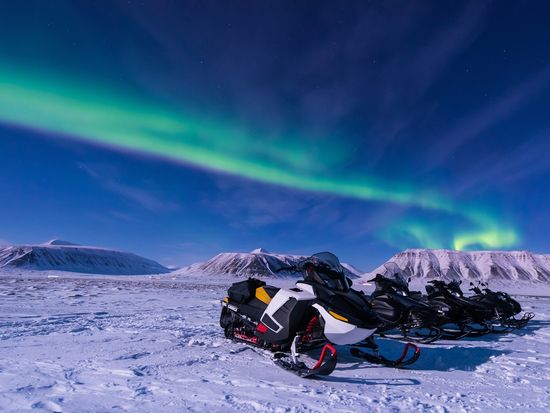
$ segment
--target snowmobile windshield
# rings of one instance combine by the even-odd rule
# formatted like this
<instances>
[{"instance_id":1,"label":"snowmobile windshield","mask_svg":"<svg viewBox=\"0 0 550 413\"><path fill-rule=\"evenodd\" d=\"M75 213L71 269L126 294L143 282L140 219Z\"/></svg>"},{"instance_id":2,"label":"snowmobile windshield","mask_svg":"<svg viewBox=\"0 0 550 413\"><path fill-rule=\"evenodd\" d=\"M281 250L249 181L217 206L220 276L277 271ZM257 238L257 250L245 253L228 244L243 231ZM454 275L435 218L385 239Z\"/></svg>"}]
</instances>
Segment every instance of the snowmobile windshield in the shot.
<instances>
[{"instance_id":1,"label":"snowmobile windshield","mask_svg":"<svg viewBox=\"0 0 550 413\"><path fill-rule=\"evenodd\" d=\"M460 287L460 283L458 281L454 280L452 281L447 284L448 290L455 294L454 295L462 297L463 295L463 293Z\"/></svg>"},{"instance_id":2,"label":"snowmobile windshield","mask_svg":"<svg viewBox=\"0 0 550 413\"><path fill-rule=\"evenodd\" d=\"M305 261L302 265L304 269L304 279L307 281L311 281L325 286L331 289L339 291L348 291L350 287L344 270L337 257L333 254L329 252L321 252L313 255L307 259Z\"/></svg>"},{"instance_id":3,"label":"snowmobile windshield","mask_svg":"<svg viewBox=\"0 0 550 413\"><path fill-rule=\"evenodd\" d=\"M339 273L344 273L344 269L338 259L335 255L329 252L318 253L313 255L308 259L316 261L321 265L328 267L332 271Z\"/></svg>"},{"instance_id":4,"label":"snowmobile windshield","mask_svg":"<svg viewBox=\"0 0 550 413\"><path fill-rule=\"evenodd\" d=\"M403 289L408 290L408 283L407 278L405 274L401 268L394 262L389 262L385 263L379 274L383 277L391 280L403 288Z\"/></svg>"}]
</instances>

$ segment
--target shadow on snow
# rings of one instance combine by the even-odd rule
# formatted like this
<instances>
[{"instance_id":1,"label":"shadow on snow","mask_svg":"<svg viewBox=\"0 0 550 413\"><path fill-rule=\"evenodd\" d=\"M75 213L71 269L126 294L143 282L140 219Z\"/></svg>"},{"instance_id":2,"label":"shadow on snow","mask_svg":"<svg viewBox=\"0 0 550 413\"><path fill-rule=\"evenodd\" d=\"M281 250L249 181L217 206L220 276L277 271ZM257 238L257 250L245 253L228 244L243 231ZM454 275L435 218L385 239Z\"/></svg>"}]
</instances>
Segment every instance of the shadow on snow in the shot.
<instances>
[{"instance_id":1,"label":"shadow on snow","mask_svg":"<svg viewBox=\"0 0 550 413\"><path fill-rule=\"evenodd\" d=\"M500 355L512 353L508 350L499 350L482 347L458 346L450 347L422 346L420 358L412 365L406 368L409 370L424 370L447 371L457 370L462 371L472 371L492 358ZM405 343L395 340L383 339L377 338L381 354L390 359L397 359L401 354ZM354 363L349 367L339 366L338 369L343 370L353 370L370 366L384 368L389 368L364 362L360 362L350 354L348 346L339 346L338 351L339 362Z\"/></svg>"},{"instance_id":2,"label":"shadow on snow","mask_svg":"<svg viewBox=\"0 0 550 413\"><path fill-rule=\"evenodd\" d=\"M344 383L354 384L371 385L398 386L405 386L418 385L422 383L419 380L410 378L386 378L382 379L368 378L355 378L347 377L327 376L320 379L325 382ZM338 370L347 370L349 369L337 367Z\"/></svg>"}]
</instances>

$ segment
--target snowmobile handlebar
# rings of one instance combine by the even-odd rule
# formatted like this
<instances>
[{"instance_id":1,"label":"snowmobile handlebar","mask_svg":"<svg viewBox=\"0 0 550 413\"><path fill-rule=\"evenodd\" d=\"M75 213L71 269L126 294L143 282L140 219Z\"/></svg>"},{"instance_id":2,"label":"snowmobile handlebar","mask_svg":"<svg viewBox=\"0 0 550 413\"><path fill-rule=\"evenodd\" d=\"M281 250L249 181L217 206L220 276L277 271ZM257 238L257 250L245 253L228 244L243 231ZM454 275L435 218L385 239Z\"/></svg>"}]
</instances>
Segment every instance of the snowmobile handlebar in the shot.
<instances>
[{"instance_id":1,"label":"snowmobile handlebar","mask_svg":"<svg viewBox=\"0 0 550 413\"><path fill-rule=\"evenodd\" d=\"M373 278L367 281L368 282L382 282L382 283L390 281L390 280L380 274L375 274L377 275Z\"/></svg>"},{"instance_id":2,"label":"snowmobile handlebar","mask_svg":"<svg viewBox=\"0 0 550 413\"><path fill-rule=\"evenodd\" d=\"M374 282L380 286L384 289L390 289L397 290L409 293L408 286L401 283L395 280L385 277L381 274L377 274L373 279L366 281L369 282Z\"/></svg>"},{"instance_id":3,"label":"snowmobile handlebar","mask_svg":"<svg viewBox=\"0 0 550 413\"><path fill-rule=\"evenodd\" d=\"M478 281L476 285L472 282L470 282L470 286L469 290L474 292L478 294L482 294L482 290L486 294L494 292L488 288L488 284L481 281ZM486 288L481 288L484 287Z\"/></svg>"}]
</instances>

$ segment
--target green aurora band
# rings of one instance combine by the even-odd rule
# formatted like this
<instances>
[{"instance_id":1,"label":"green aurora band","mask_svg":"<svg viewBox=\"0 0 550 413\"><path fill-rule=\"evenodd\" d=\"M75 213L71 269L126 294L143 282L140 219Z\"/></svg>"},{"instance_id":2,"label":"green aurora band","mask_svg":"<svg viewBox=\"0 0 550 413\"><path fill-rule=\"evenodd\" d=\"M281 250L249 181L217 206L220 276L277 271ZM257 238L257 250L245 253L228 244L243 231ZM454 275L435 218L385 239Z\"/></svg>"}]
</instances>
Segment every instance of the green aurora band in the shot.
<instances>
[{"instance_id":1,"label":"green aurora band","mask_svg":"<svg viewBox=\"0 0 550 413\"><path fill-rule=\"evenodd\" d=\"M329 166L328 170L335 171L340 160L345 156L337 145L325 146L312 152L312 145L301 144L299 139L287 137L283 145L277 140L259 137L251 131L233 126L229 123L185 114L149 99L125 96L90 86L86 87L50 76L35 75L0 66L0 122L102 145L159 156L172 160L257 181L303 190L365 200L389 202L436 211L466 219L469 230L456 232L443 238L432 229L438 225L429 225L418 221L402 220L391 225L379 233L382 238L393 245L404 246L400 240L409 239L423 246L435 248L452 247L460 250L475 246L486 248L508 247L518 243L519 237L515 230L502 224L481 209L457 204L431 191L422 191L400 183L391 183L365 176L328 176L319 166Z\"/></svg>"}]
</instances>

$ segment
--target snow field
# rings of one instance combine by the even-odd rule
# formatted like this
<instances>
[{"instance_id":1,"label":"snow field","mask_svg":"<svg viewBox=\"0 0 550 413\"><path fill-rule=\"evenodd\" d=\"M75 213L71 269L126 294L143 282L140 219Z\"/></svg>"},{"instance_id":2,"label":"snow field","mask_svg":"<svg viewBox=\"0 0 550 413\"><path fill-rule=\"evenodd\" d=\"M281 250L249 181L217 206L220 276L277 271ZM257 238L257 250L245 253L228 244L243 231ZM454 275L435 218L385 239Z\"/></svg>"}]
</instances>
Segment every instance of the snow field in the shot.
<instances>
[{"instance_id":1,"label":"snow field","mask_svg":"<svg viewBox=\"0 0 550 413\"><path fill-rule=\"evenodd\" d=\"M397 370L361 363L347 354L346 347L338 347L340 364L332 375L323 380L304 380L275 366L263 353L226 340L218 324L219 302L232 279L216 279L198 276L173 280L168 277L162 279L98 277L73 277L59 272L60 278L4 276L0 279L0 411L13 412L179 412L183 411L202 412L322 412L326 411L423 412L518 411L545 412L550 409L550 297L520 296L519 300L527 311L535 311L536 317L527 328L519 332L423 346L421 359L408 370ZM382 350L391 355L399 353L402 343L379 339Z\"/></svg>"}]
</instances>

